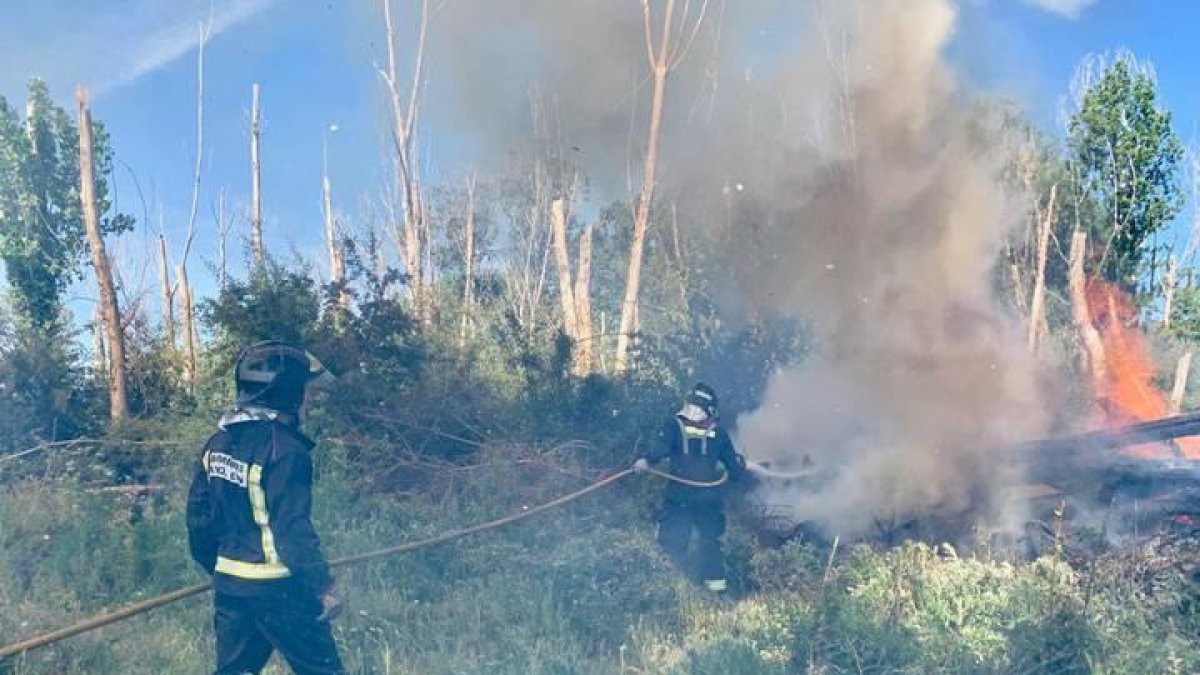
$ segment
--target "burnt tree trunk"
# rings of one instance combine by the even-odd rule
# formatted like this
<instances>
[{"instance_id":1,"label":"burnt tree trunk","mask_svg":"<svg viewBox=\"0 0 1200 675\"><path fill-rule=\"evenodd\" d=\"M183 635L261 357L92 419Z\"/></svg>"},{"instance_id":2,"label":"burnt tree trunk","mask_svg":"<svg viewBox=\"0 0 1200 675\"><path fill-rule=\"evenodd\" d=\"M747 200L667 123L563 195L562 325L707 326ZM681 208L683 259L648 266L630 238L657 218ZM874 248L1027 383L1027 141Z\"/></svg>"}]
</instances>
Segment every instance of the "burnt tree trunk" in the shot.
<instances>
[{"instance_id":1,"label":"burnt tree trunk","mask_svg":"<svg viewBox=\"0 0 1200 675\"><path fill-rule=\"evenodd\" d=\"M124 333L115 285L101 230L95 192L95 168L93 154L93 136L92 123L87 91L81 88L77 93L79 124L80 195L85 229L100 295L100 304L107 341L108 367L108 385L110 400L110 416L113 421L123 421L128 415L124 342Z\"/></svg>"}]
</instances>

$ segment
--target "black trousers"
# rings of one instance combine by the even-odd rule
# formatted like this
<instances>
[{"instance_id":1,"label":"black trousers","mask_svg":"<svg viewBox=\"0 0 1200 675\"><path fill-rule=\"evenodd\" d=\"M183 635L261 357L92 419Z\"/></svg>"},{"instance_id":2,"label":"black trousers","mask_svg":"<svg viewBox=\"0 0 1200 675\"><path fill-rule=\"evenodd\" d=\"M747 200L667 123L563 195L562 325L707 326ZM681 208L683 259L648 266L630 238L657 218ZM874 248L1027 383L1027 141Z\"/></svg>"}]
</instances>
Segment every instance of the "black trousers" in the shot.
<instances>
[{"instance_id":1,"label":"black trousers","mask_svg":"<svg viewBox=\"0 0 1200 675\"><path fill-rule=\"evenodd\" d=\"M296 675L339 675L344 673L329 622L316 621L321 611L319 600L293 593L282 593L256 597L244 597L218 593L214 597L214 622L217 662L216 675L257 674L265 667L274 651L278 650Z\"/></svg>"},{"instance_id":2,"label":"black trousers","mask_svg":"<svg viewBox=\"0 0 1200 675\"><path fill-rule=\"evenodd\" d=\"M725 533L726 521L722 502L718 500L682 501L668 499L664 506L658 529L658 541L660 546L677 567L685 571L694 570L702 581L724 580L725 576L724 561L720 538ZM694 566L690 564L689 549L693 531L697 534L696 560Z\"/></svg>"}]
</instances>

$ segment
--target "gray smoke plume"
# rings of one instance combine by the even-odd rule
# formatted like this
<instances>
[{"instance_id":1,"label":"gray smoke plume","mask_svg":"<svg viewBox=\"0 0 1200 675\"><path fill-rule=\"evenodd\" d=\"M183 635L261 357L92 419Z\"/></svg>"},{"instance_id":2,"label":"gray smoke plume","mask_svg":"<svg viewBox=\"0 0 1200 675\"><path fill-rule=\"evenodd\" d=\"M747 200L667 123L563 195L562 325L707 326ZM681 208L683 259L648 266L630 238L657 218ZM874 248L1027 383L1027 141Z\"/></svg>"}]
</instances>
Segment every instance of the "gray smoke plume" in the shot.
<instances>
[{"instance_id":1,"label":"gray smoke plume","mask_svg":"<svg viewBox=\"0 0 1200 675\"><path fill-rule=\"evenodd\" d=\"M992 273L1006 233L1022 222L1023 206L1000 183L1011 145L995 107L971 100L943 61L957 18L952 0L715 0L689 4L709 11L692 49L669 79L658 205L671 202L694 249L687 258L696 278L709 278L724 321L773 315L810 323L817 339L809 360L772 378L760 409L739 419L739 443L749 457L788 472L805 458L834 477L806 488L772 490L763 498L846 536L868 532L874 520L956 512L988 502L987 486L995 485L1003 447L1045 431L1045 404L1017 327L997 302ZM535 84L556 103L567 147L575 147L591 179L622 193L627 165L636 186L645 128L648 71L639 2L600 0L475 1L446 4L433 61L442 65L457 118L498 155L529 129L528 89Z\"/></svg>"},{"instance_id":2,"label":"gray smoke plume","mask_svg":"<svg viewBox=\"0 0 1200 675\"><path fill-rule=\"evenodd\" d=\"M1004 446L1044 431L1046 416L1036 372L1014 325L997 300L992 273L1006 233L1021 222L1022 210L1000 182L1009 145L998 116L965 98L943 61L943 51L954 30L955 10L949 0L857 0L824 4L814 20L810 53L798 55L796 68L778 76L790 110L807 111L810 130L763 168L741 167L760 182L751 186L764 221L729 264L739 272L739 299L756 310L809 318L817 338L811 358L798 367L775 374L760 409L739 419L739 443L749 457L783 471L800 468L805 457L832 477L800 489L769 485L764 500L845 537L868 533L877 519L897 521L929 514L953 514L978 506L998 479Z\"/></svg>"}]
</instances>

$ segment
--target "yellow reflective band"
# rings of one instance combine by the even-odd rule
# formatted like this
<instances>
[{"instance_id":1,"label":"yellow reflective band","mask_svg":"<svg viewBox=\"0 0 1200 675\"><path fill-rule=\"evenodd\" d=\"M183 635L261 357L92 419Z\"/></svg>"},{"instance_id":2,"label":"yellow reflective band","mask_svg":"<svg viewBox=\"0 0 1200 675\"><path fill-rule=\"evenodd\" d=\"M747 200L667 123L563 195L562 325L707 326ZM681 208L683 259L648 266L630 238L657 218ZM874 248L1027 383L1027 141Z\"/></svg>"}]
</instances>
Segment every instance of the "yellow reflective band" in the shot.
<instances>
[{"instance_id":1,"label":"yellow reflective band","mask_svg":"<svg viewBox=\"0 0 1200 675\"><path fill-rule=\"evenodd\" d=\"M269 519L265 495L261 485L262 475L262 465L255 464L250 467L248 479L248 494L251 504L254 521L260 527L261 535L261 544L266 564L281 566L286 572L287 568L281 565L279 557L275 547L273 533L270 528Z\"/></svg>"},{"instance_id":2,"label":"yellow reflective band","mask_svg":"<svg viewBox=\"0 0 1200 675\"><path fill-rule=\"evenodd\" d=\"M218 556L215 568L216 572L248 580L265 580L286 578L291 576L290 569L278 563L249 563L228 558L222 556Z\"/></svg>"},{"instance_id":3,"label":"yellow reflective band","mask_svg":"<svg viewBox=\"0 0 1200 675\"><path fill-rule=\"evenodd\" d=\"M202 464L206 477L209 473L209 459L210 455L209 451L205 450L202 456Z\"/></svg>"},{"instance_id":4,"label":"yellow reflective band","mask_svg":"<svg viewBox=\"0 0 1200 675\"><path fill-rule=\"evenodd\" d=\"M705 587L710 591L718 592L727 590L727 583L725 579L715 579L713 580L706 580L704 583Z\"/></svg>"}]
</instances>

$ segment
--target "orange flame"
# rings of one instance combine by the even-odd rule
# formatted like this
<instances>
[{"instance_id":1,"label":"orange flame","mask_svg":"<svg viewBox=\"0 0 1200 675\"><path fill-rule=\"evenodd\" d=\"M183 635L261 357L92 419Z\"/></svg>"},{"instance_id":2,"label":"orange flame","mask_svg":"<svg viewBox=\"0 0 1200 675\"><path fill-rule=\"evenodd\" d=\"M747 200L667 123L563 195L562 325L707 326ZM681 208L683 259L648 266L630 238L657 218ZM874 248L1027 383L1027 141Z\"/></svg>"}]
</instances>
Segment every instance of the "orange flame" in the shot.
<instances>
[{"instance_id":1,"label":"orange flame","mask_svg":"<svg viewBox=\"0 0 1200 675\"><path fill-rule=\"evenodd\" d=\"M1166 397L1155 385L1156 370L1147 336L1137 328L1137 311L1128 295L1117 287L1100 280L1092 279L1087 282L1086 294L1092 321L1103 342L1106 362L1102 379L1098 383L1097 402L1111 427L1166 417L1172 413ZM1140 458L1168 458L1175 454L1169 446L1154 444L1130 448L1126 451ZM1175 441L1180 452L1188 458L1200 459L1200 438L1183 438Z\"/></svg>"}]
</instances>

